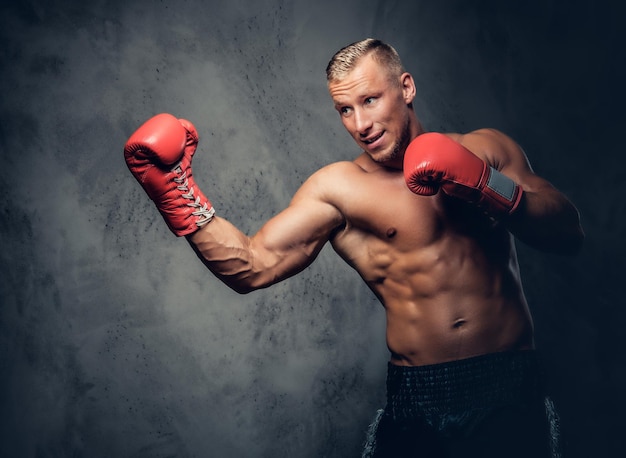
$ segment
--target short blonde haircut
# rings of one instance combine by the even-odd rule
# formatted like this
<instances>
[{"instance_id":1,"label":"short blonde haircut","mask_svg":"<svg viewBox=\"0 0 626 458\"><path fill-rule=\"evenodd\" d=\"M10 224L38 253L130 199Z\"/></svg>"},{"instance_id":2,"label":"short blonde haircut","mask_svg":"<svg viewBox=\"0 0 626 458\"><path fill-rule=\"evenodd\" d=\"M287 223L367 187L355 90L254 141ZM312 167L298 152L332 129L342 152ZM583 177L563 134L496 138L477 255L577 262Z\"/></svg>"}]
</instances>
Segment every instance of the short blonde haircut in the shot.
<instances>
[{"instance_id":1,"label":"short blonde haircut","mask_svg":"<svg viewBox=\"0 0 626 458\"><path fill-rule=\"evenodd\" d=\"M327 83L339 81L346 77L355 67L360 60L371 53L377 63L387 70L389 79L392 81L399 82L399 77L406 71L396 50L391 46L377 39L368 38L363 40L353 43L339 50L331 59L326 68Z\"/></svg>"}]
</instances>

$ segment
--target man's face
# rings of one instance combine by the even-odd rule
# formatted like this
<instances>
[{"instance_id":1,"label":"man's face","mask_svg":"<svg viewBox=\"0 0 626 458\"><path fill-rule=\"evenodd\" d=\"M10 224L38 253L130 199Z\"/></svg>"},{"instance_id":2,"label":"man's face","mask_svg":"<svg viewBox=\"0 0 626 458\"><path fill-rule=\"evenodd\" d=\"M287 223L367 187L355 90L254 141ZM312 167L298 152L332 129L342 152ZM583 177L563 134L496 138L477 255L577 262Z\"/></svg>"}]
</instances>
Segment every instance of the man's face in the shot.
<instances>
[{"instance_id":1,"label":"man's face","mask_svg":"<svg viewBox=\"0 0 626 458\"><path fill-rule=\"evenodd\" d=\"M411 116L413 110L408 104L413 100L414 90L412 79L407 73L395 83L391 81L386 71L370 56L365 56L360 60L352 71L343 79L329 84L329 91L335 106L341 117L343 125L361 148L375 161L387 166L401 168L404 151L412 137L414 127ZM406 83L412 86L407 90Z\"/></svg>"}]
</instances>

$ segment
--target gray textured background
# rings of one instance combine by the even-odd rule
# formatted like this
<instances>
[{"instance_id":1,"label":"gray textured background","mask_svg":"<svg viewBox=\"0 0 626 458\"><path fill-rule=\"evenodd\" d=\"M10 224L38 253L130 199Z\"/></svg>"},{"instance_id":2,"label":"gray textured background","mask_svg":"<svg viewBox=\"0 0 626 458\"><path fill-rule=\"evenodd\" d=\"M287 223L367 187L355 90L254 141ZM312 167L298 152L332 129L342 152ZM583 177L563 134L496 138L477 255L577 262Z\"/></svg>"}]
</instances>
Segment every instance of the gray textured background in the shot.
<instances>
[{"instance_id":1,"label":"gray textured background","mask_svg":"<svg viewBox=\"0 0 626 458\"><path fill-rule=\"evenodd\" d=\"M324 68L337 48L370 35L394 44L418 82L417 112L428 129L463 131L488 126L502 129L521 142L536 170L568 194L581 209L588 242L578 258L562 258L519 247L527 294L536 319L537 341L548 361L550 382L561 411L568 457L623 456L626 370L623 289L626 227L625 223L623 146L625 69L623 20L618 1L523 2L302 0L288 1L107 1L27 0L4 2L0 9L0 151L2 155L0 293L0 457L348 457L357 455L366 425L383 400L386 357L383 311L355 273L326 248L311 268L282 284L243 297L232 292L206 272L184 240L173 237L124 164L122 150L126 138L147 118L163 110L194 121L202 137L194 165L196 179L221 214L250 234L285 204L307 175L328 162L352 158L357 152L334 112L325 88Z\"/></svg>"}]
</instances>

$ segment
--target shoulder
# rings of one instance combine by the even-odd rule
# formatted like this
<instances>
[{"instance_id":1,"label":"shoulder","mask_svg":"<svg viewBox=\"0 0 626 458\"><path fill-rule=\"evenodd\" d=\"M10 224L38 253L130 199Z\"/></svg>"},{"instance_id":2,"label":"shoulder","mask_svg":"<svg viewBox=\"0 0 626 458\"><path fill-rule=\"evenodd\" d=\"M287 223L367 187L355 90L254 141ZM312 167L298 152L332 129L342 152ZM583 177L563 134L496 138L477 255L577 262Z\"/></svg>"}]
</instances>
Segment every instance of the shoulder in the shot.
<instances>
[{"instance_id":1,"label":"shoulder","mask_svg":"<svg viewBox=\"0 0 626 458\"><path fill-rule=\"evenodd\" d=\"M305 181L304 185L314 184L317 185L330 185L332 182L336 184L338 180L341 181L345 180L352 176L355 176L364 172L363 168L358 165L354 162L346 161L341 161L339 162L331 163L321 168L314 173Z\"/></svg>"},{"instance_id":2,"label":"shoulder","mask_svg":"<svg viewBox=\"0 0 626 458\"><path fill-rule=\"evenodd\" d=\"M341 183L353 184L354 180L359 180L359 178L365 178L369 175L384 169L382 166L374 162L364 153L351 161L340 161L326 165L311 175L305 182L305 184L327 185L332 185L336 186Z\"/></svg>"},{"instance_id":3,"label":"shoulder","mask_svg":"<svg viewBox=\"0 0 626 458\"><path fill-rule=\"evenodd\" d=\"M358 157L353 161L340 161L326 165L311 175L303 184L294 196L295 200L304 199L311 199L331 204L343 212L349 207L353 205L355 200L361 200L365 198L375 198L375 191L386 183L401 178L403 184L402 172L384 168L364 155Z\"/></svg>"},{"instance_id":4,"label":"shoulder","mask_svg":"<svg viewBox=\"0 0 626 458\"><path fill-rule=\"evenodd\" d=\"M364 173L363 169L353 162L345 161L340 161L324 166L312 174L301 186L293 198L300 199L313 199L328 202L334 202L337 195L341 195L349 191L351 185L357 180L359 175Z\"/></svg>"}]
</instances>

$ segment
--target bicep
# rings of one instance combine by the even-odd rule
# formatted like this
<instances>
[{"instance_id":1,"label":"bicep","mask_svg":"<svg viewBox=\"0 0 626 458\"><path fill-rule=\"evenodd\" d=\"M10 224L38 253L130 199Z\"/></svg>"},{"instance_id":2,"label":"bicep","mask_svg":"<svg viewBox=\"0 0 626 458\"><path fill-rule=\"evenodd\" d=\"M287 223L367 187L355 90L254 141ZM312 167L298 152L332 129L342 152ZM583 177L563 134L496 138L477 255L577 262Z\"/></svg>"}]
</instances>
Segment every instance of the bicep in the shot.
<instances>
[{"instance_id":1,"label":"bicep","mask_svg":"<svg viewBox=\"0 0 626 458\"><path fill-rule=\"evenodd\" d=\"M547 180L534 173L524 152L520 146L506 135L494 130L477 131L484 137L482 146L485 152L485 160L500 171L521 186L525 193L524 206L524 212L517 212L518 215L525 215L531 223L530 230L524 229L526 240L529 236L536 237L530 234L538 229L542 230L549 226L559 229L559 236L566 237L570 234L574 234L573 239L580 239L581 230L578 211L565 195ZM523 233L519 230L522 224L518 224L518 237ZM543 224L536 224L539 220Z\"/></svg>"},{"instance_id":2,"label":"bicep","mask_svg":"<svg viewBox=\"0 0 626 458\"><path fill-rule=\"evenodd\" d=\"M309 265L332 235L343 223L342 213L331 203L332 199L328 197L329 184L334 181L326 179L328 173L318 173L304 184L296 194L287 208L266 222L254 236L248 237L228 221L217 217L188 239L207 267L228 285L240 292L246 292L266 287L295 274Z\"/></svg>"},{"instance_id":3,"label":"bicep","mask_svg":"<svg viewBox=\"0 0 626 458\"><path fill-rule=\"evenodd\" d=\"M302 189L294 198L288 207L272 218L250 239L250 248L257 263L256 270L266 273L269 277L265 280L271 284L295 274L310 265L336 228L341 225L342 219L340 212L332 205L314 196L308 195Z\"/></svg>"},{"instance_id":4,"label":"bicep","mask_svg":"<svg viewBox=\"0 0 626 458\"><path fill-rule=\"evenodd\" d=\"M493 129L482 129L467 135L468 139L468 147L474 151L490 165L513 180L518 184L527 192L541 192L550 191L555 189L547 180L535 174L529 161L525 153L519 144L503 133Z\"/></svg>"}]
</instances>

